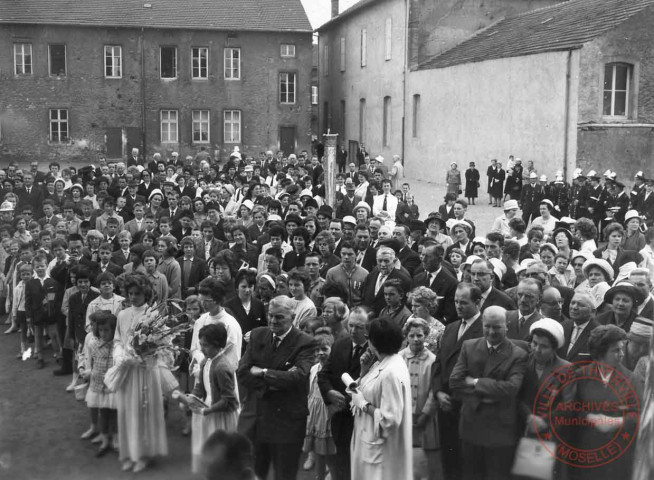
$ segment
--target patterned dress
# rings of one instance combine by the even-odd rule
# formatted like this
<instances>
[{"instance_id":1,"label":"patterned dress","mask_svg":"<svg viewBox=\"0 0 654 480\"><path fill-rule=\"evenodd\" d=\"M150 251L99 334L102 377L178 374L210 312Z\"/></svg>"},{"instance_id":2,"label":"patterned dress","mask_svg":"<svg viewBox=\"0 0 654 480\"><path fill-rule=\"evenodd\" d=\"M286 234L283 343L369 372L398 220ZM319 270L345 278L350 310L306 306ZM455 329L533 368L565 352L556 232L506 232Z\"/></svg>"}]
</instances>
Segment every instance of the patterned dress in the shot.
<instances>
[{"instance_id":1,"label":"patterned dress","mask_svg":"<svg viewBox=\"0 0 654 480\"><path fill-rule=\"evenodd\" d=\"M113 364L113 358L112 354L113 342L104 342L94 335L88 334L85 340L85 348L86 352L85 361L85 369L91 372L89 387L85 398L88 408L101 408L116 409L116 401L114 393L110 392L104 384L104 378L107 371Z\"/></svg>"},{"instance_id":2,"label":"patterned dress","mask_svg":"<svg viewBox=\"0 0 654 480\"><path fill-rule=\"evenodd\" d=\"M310 389L308 399L308 404L309 414L306 429L306 434L303 447L303 452L308 452L312 451L320 455L332 455L336 454L336 447L332 438L331 423L328 415L328 411L317 384L317 375L322 366L319 362L311 368L310 375Z\"/></svg>"}]
</instances>

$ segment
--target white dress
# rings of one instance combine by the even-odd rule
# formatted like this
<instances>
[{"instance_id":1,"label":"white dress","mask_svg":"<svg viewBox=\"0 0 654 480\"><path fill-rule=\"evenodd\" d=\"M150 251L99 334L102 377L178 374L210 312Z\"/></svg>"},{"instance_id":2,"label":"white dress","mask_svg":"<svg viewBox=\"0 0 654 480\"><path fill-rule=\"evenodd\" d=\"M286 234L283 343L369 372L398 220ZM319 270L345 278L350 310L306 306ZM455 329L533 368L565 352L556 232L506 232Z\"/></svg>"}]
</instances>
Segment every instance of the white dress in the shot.
<instances>
[{"instance_id":1,"label":"white dress","mask_svg":"<svg viewBox=\"0 0 654 480\"><path fill-rule=\"evenodd\" d=\"M118 418L119 458L121 462L129 460L134 462L160 455L166 455L168 451L163 402L164 391L174 387L168 382L172 376L169 371L161 372L165 369L159 361L153 358L141 363L128 364L124 362L134 361L135 355L133 348L130 344L135 327L147 316L152 315L145 305L141 307L130 307L122 311L118 315L113 354L115 364L124 366L127 370L125 378L115 394Z\"/></svg>"},{"instance_id":2,"label":"white dress","mask_svg":"<svg viewBox=\"0 0 654 480\"><path fill-rule=\"evenodd\" d=\"M190 373L197 376L199 373L199 368L204 358L199 346L199 332L202 327L211 324L223 324L227 331L227 343L224 351L232 369L236 372L241 357L242 347L242 330L235 318L222 309L218 315L212 316L207 312L200 316L193 326L192 337L190 351L193 363Z\"/></svg>"},{"instance_id":3,"label":"white dress","mask_svg":"<svg viewBox=\"0 0 654 480\"><path fill-rule=\"evenodd\" d=\"M406 363L398 353L387 357L373 365L368 373L359 380L359 387L365 399L375 407L374 416L359 411L354 418L354 428L351 443L351 479L372 480L409 480L413 478L412 440L412 394L410 377Z\"/></svg>"}]
</instances>

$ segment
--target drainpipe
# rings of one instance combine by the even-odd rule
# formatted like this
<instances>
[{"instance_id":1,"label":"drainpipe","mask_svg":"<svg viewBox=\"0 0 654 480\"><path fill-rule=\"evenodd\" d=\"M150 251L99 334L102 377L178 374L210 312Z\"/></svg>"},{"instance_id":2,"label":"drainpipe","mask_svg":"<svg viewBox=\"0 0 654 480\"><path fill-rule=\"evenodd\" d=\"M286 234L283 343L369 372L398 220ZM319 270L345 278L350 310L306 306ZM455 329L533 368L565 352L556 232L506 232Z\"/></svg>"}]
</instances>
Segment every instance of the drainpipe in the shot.
<instances>
[{"instance_id":1,"label":"drainpipe","mask_svg":"<svg viewBox=\"0 0 654 480\"><path fill-rule=\"evenodd\" d=\"M143 158L144 160L146 158L147 148L146 137L147 139L146 130L146 76L144 40L144 29L142 26L139 41L140 41L141 65L141 105L142 103L141 112L141 124L142 136ZM146 165L148 164L144 161Z\"/></svg>"},{"instance_id":2,"label":"drainpipe","mask_svg":"<svg viewBox=\"0 0 654 480\"><path fill-rule=\"evenodd\" d=\"M568 157L569 135L570 107L570 96L571 84L572 50L568 50L566 73L565 107L564 132L564 147L563 158L564 162L563 167L563 177L567 182L568 176Z\"/></svg>"},{"instance_id":3,"label":"drainpipe","mask_svg":"<svg viewBox=\"0 0 654 480\"><path fill-rule=\"evenodd\" d=\"M408 51L409 29L409 10L410 0L405 0L404 38L403 40L404 44L403 53L404 54L402 75L402 103L403 109L401 135L401 150L400 154L403 166L405 163L405 138L406 134L405 130L406 122L406 97L407 99L406 90L407 86L406 81L408 66Z\"/></svg>"}]
</instances>

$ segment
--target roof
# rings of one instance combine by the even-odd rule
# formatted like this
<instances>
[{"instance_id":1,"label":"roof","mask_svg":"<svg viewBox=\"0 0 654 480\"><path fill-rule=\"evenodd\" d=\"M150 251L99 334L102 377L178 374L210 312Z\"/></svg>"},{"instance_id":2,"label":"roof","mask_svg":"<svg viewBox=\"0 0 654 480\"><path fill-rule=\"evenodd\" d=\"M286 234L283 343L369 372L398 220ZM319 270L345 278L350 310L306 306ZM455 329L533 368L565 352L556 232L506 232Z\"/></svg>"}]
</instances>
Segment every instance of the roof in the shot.
<instances>
[{"instance_id":1,"label":"roof","mask_svg":"<svg viewBox=\"0 0 654 480\"><path fill-rule=\"evenodd\" d=\"M461 64L504 58L580 48L585 43L609 31L644 9L654 4L654 0L571 0L566 2L528 12L501 20L479 32L474 36L449 50L426 60L419 65L417 69L443 68Z\"/></svg>"},{"instance_id":2,"label":"roof","mask_svg":"<svg viewBox=\"0 0 654 480\"><path fill-rule=\"evenodd\" d=\"M316 29L317 33L327 29L335 24L339 23L346 18L359 11L364 9L373 4L384 0L361 0L349 8L345 10L338 15L332 18Z\"/></svg>"},{"instance_id":3,"label":"roof","mask_svg":"<svg viewBox=\"0 0 654 480\"><path fill-rule=\"evenodd\" d=\"M279 31L312 32L312 28L300 0L39 0L2 0L0 11L0 24L15 24L68 25L98 27L119 27L173 29L248 31Z\"/></svg>"}]
</instances>

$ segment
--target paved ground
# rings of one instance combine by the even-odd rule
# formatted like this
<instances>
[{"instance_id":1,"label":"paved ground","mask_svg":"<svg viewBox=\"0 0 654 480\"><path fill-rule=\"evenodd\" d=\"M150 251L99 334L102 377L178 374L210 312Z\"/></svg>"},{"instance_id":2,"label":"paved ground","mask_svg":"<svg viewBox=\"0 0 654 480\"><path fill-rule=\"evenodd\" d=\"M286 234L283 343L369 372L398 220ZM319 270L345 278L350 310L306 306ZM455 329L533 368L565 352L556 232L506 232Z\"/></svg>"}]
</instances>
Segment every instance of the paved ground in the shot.
<instances>
[{"instance_id":1,"label":"paved ground","mask_svg":"<svg viewBox=\"0 0 654 480\"><path fill-rule=\"evenodd\" d=\"M406 177L406 181L410 183L411 189L415 196L417 205L419 206L420 218L422 219L426 218L427 214L433 211L437 211L439 206L443 204L443 199L446 192L446 185L428 182L421 180ZM496 217L500 216L503 212L501 208L494 208L488 204L488 197L483 188L479 189L482 196L476 200L476 205L468 206L468 211L467 218L469 218L475 223L477 235L484 235L489 232Z\"/></svg>"},{"instance_id":2,"label":"paved ground","mask_svg":"<svg viewBox=\"0 0 654 480\"><path fill-rule=\"evenodd\" d=\"M190 437L181 436L182 416L178 408L171 406L167 422L169 456L159 459L151 468L139 474L123 473L115 453L110 453L99 459L95 457L96 447L79 437L89 426L88 411L83 403L76 401L72 393L64 392L70 378L54 377L51 372L57 367L53 360L47 361L45 369L36 370L34 360L22 361L15 359L19 343L18 334L4 335L4 315L0 323L0 428L0 479L25 480L121 480L127 478L137 478L145 480L200 480L199 476L190 474ZM313 478L312 472L303 472L298 476L298 480L308 480Z\"/></svg>"}]
</instances>

